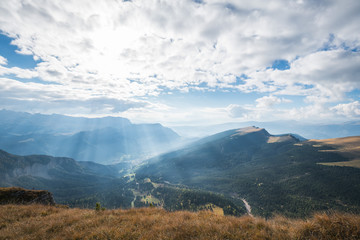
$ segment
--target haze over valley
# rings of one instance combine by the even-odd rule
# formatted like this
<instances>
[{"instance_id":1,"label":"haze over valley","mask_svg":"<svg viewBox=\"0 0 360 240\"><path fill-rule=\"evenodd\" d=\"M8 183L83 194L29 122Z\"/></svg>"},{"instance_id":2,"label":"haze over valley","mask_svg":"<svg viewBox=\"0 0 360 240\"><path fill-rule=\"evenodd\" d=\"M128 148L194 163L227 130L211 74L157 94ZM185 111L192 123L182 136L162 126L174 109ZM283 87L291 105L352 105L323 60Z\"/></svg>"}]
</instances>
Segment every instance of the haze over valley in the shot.
<instances>
[{"instance_id":1,"label":"haze over valley","mask_svg":"<svg viewBox=\"0 0 360 240\"><path fill-rule=\"evenodd\" d=\"M360 194L359 175L360 171L358 147L360 143L360 137L349 137L324 140L308 140L297 134L289 133L273 135L263 128L251 126L229 130L197 139L185 139L172 130L159 124L133 124L125 118L78 118L55 115L29 114L2 110L1 123L1 173L0 186L5 187L16 186L31 189L48 190L53 193L56 202L74 207L90 208L100 201L105 208L128 208L149 206L149 204L171 210L182 210L221 209L221 213L239 216L246 214L269 217L279 214L291 217L306 217L317 211L334 210L357 213L360 211L359 200ZM63 122L57 127L50 127L59 122Z\"/></svg>"},{"instance_id":2,"label":"haze over valley","mask_svg":"<svg viewBox=\"0 0 360 240\"><path fill-rule=\"evenodd\" d=\"M0 235L7 239L360 239L360 0L335 1L329 0L252 0L110 0L102 1L72 0L2 0L0 6L0 206Z\"/></svg>"}]
</instances>

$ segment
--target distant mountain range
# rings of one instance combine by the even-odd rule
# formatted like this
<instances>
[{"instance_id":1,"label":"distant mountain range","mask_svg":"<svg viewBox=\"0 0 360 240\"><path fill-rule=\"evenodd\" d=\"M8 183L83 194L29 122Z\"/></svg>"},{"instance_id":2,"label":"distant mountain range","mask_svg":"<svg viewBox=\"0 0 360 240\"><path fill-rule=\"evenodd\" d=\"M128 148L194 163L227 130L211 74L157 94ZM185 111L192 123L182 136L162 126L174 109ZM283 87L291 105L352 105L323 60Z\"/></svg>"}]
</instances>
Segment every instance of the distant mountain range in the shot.
<instances>
[{"instance_id":1,"label":"distant mountain range","mask_svg":"<svg viewBox=\"0 0 360 240\"><path fill-rule=\"evenodd\" d=\"M265 129L253 127L238 129L226 131L200 140L182 149L161 155L151 159L136 170L136 175L139 179L148 178L157 183L165 183L198 188L223 194L233 201L241 204L244 198L250 204L254 214L269 217L274 213L278 213L293 217L302 217L310 214L315 211L334 209L345 211L360 212L360 164L356 159L360 159L356 146L360 146L360 137L351 138L313 141L300 141L297 137L290 134L277 136L269 134Z\"/></svg>"},{"instance_id":2,"label":"distant mountain range","mask_svg":"<svg viewBox=\"0 0 360 240\"><path fill-rule=\"evenodd\" d=\"M49 115L20 113L1 109L0 114L0 148L12 153L21 155L38 154L43 154L62 157L69 157L81 161L92 161L105 164L143 159L168 150L177 145L181 140L179 135L169 128L164 127L160 124L133 124L128 120L124 118L104 117L106 118L89 118L71 117L60 115Z\"/></svg>"},{"instance_id":3,"label":"distant mountain range","mask_svg":"<svg viewBox=\"0 0 360 240\"><path fill-rule=\"evenodd\" d=\"M109 127L119 129L132 125L128 119L119 117L90 118L80 117L72 117L55 114L50 115L38 114L33 114L22 112L18 112L6 110L0 110L1 133L6 133L19 134L23 135L36 133L41 134L72 134L83 131L92 131L101 128L107 128Z\"/></svg>"},{"instance_id":4,"label":"distant mountain range","mask_svg":"<svg viewBox=\"0 0 360 240\"><path fill-rule=\"evenodd\" d=\"M286 121L266 122L262 122L250 121L248 122L236 122L213 125L189 126L172 126L171 128L184 137L195 138L203 137L215 134L219 132L225 131L231 129L241 128L249 126L255 126L267 129L267 130L273 134L294 133L298 134L308 139L319 139L336 138L352 136L360 136L360 122L355 121L351 122L327 124L323 123L310 123L295 121Z\"/></svg>"}]
</instances>

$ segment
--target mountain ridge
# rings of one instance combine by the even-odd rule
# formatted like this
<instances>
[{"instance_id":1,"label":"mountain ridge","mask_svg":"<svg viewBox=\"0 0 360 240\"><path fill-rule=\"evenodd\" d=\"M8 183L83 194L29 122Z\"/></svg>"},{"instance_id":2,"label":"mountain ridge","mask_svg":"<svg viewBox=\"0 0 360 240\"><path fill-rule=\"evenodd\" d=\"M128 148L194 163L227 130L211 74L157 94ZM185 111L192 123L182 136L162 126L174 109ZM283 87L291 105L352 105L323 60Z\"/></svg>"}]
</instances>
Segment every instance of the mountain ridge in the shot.
<instances>
[{"instance_id":1,"label":"mountain ridge","mask_svg":"<svg viewBox=\"0 0 360 240\"><path fill-rule=\"evenodd\" d=\"M352 121L336 123L319 123L313 122L289 121L261 122L257 121L239 122L233 122L211 125L207 125L193 126L189 125L185 126L172 126L170 127L184 137L195 138L203 137L225 131L228 129L242 128L248 126L256 126L267 129L275 135L287 132L299 134L307 139L318 139L337 138L351 136L356 136L360 135L360 125L358 121Z\"/></svg>"},{"instance_id":2,"label":"mountain ridge","mask_svg":"<svg viewBox=\"0 0 360 240\"><path fill-rule=\"evenodd\" d=\"M349 157L334 151L334 147L327 145L319 146L310 141L301 141L290 134L279 136L270 134L263 128L251 128L250 132L234 129L208 137L180 150L167 153L151 159L145 164L140 166L135 172L138 179L148 178L157 183L167 182L221 193L241 205L243 197L250 204L254 214L268 217L275 213L296 217L308 216L313 211L332 209L360 212L360 205L358 201L360 194L360 169L347 167L345 168L324 166L323 163L349 162ZM356 144L360 145L360 139Z\"/></svg>"},{"instance_id":3,"label":"mountain ridge","mask_svg":"<svg viewBox=\"0 0 360 240\"><path fill-rule=\"evenodd\" d=\"M180 136L170 128L165 127L158 123L152 124L132 124L128 119L111 117L99 118L86 118L72 117L61 115L50 115L21 113L5 110L0 110L0 133L2 136L0 139L0 148L12 153L21 155L42 154L63 157L69 157L81 161L91 161L108 164L113 163L138 161L165 151L178 145L182 140Z\"/></svg>"}]
</instances>

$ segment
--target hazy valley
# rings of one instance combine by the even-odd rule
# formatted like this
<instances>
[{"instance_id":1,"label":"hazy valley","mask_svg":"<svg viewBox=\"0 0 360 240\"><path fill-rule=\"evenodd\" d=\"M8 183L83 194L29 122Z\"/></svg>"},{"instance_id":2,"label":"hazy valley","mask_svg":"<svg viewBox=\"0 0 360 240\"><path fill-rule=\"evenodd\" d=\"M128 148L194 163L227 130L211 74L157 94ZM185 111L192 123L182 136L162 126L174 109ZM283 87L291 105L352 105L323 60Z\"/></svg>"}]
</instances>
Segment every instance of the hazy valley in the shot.
<instances>
[{"instance_id":1,"label":"hazy valley","mask_svg":"<svg viewBox=\"0 0 360 240\"><path fill-rule=\"evenodd\" d=\"M1 0L0 9L0 239L280 239L308 240L329 239L360 239L360 1L294 0L247 1L243 0L114 0L98 1L76 0Z\"/></svg>"},{"instance_id":2,"label":"hazy valley","mask_svg":"<svg viewBox=\"0 0 360 240\"><path fill-rule=\"evenodd\" d=\"M109 118L97 119L73 118L61 116L34 115L4 111L0 113L8 118L2 118L1 131L4 136L1 141L3 149L0 153L0 187L16 186L31 189L47 190L53 193L56 202L74 207L93 208L98 201L106 208L126 208L156 206L172 211L177 210L188 210L195 211L209 209L220 214L240 216L246 213L257 216L270 217L279 214L289 217L307 217L316 212L334 210L353 213L360 213L360 171L359 158L360 137L354 137L323 140L307 140L296 134L273 135L260 127L249 127L225 131L176 147L183 139L173 131L158 124L134 125L125 119ZM69 158L70 148L83 151L82 155L74 151L73 156L82 156L79 161L75 158ZM50 142L54 138L71 131L61 142ZM45 149L54 151L58 157L44 155ZM145 160L138 157L147 152L154 157ZM94 122L107 122L106 128L98 128ZM33 154L22 156L11 152L29 152ZM29 143L25 140L30 136L39 136ZM50 135L53 137L40 141L43 135ZM157 152L167 152L156 156ZM90 147L83 147L86 142ZM87 136L86 129L91 133ZM99 163L112 163L107 165Z\"/></svg>"},{"instance_id":3,"label":"hazy valley","mask_svg":"<svg viewBox=\"0 0 360 240\"><path fill-rule=\"evenodd\" d=\"M128 119L111 117L101 118L89 118L71 117L60 115L53 115L31 114L0 110L0 132L2 136L0 139L0 148L9 152L22 155L41 154L54 156L75 158L78 161L90 161L107 164L116 163L131 164L135 162L168 150L182 143L179 135L172 130L159 124L132 124Z\"/></svg>"}]
</instances>

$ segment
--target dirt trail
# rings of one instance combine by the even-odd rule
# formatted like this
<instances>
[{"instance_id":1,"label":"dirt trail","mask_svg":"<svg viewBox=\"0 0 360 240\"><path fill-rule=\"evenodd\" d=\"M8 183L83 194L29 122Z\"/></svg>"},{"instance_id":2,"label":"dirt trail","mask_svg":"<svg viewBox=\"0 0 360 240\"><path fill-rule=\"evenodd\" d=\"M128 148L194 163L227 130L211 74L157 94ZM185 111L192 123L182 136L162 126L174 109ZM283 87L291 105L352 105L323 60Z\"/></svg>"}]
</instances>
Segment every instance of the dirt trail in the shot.
<instances>
[{"instance_id":1,"label":"dirt trail","mask_svg":"<svg viewBox=\"0 0 360 240\"><path fill-rule=\"evenodd\" d=\"M251 207L247 201L243 198L240 200L242 200L246 208L247 212L249 216L253 217L253 215L251 213Z\"/></svg>"},{"instance_id":2,"label":"dirt trail","mask_svg":"<svg viewBox=\"0 0 360 240\"><path fill-rule=\"evenodd\" d=\"M136 194L132 202L131 203L131 208L134 208L134 206L135 208L134 203L136 199Z\"/></svg>"}]
</instances>

